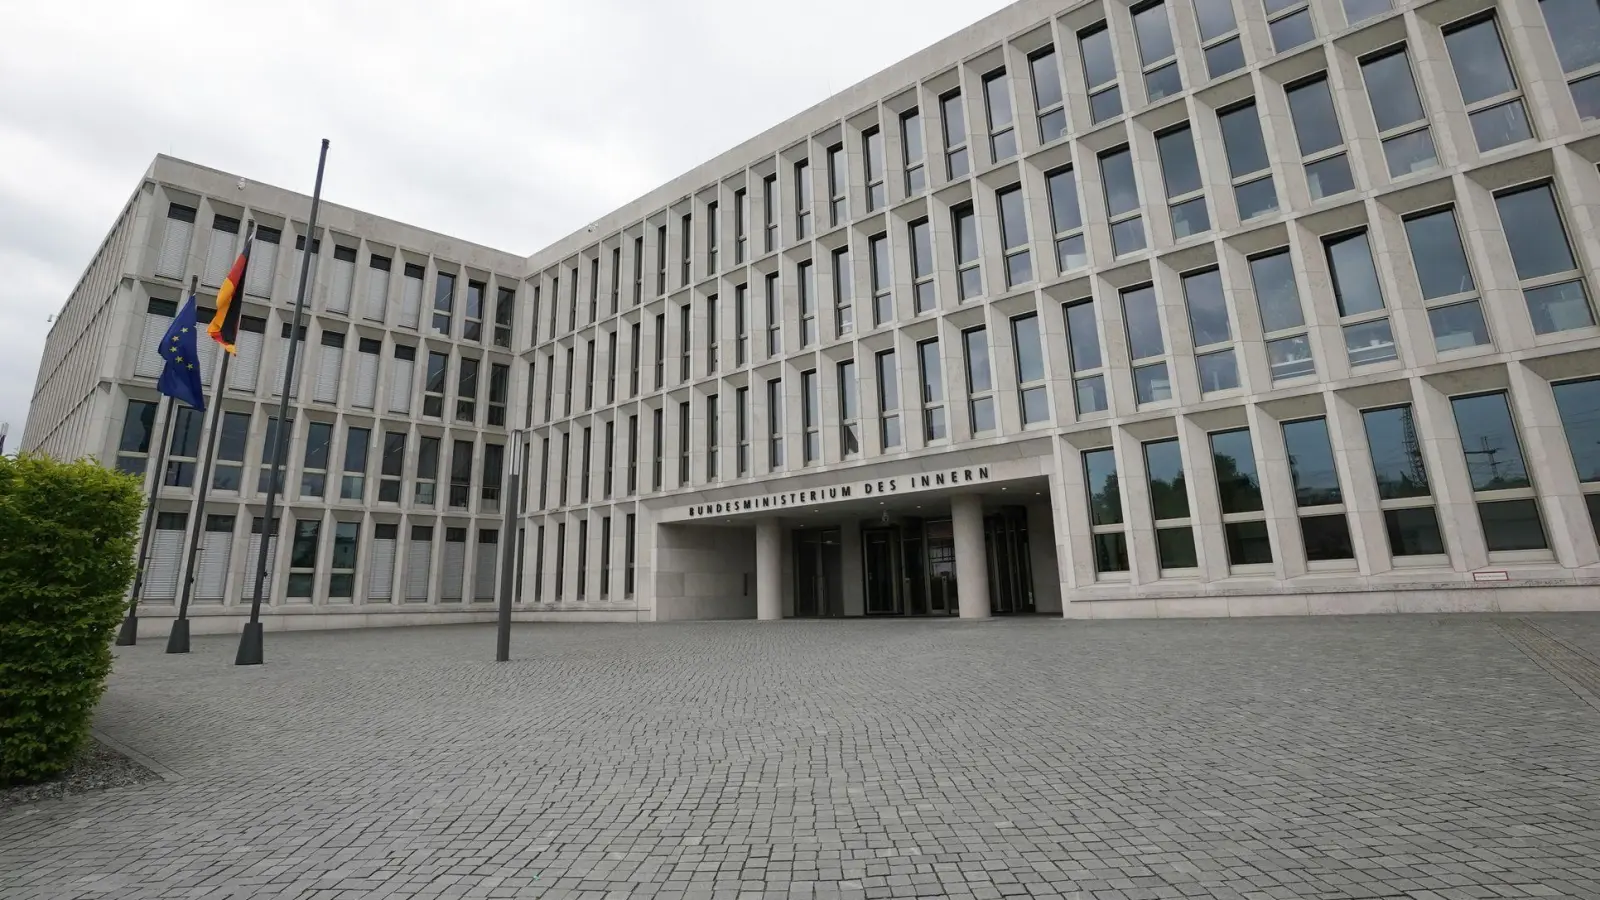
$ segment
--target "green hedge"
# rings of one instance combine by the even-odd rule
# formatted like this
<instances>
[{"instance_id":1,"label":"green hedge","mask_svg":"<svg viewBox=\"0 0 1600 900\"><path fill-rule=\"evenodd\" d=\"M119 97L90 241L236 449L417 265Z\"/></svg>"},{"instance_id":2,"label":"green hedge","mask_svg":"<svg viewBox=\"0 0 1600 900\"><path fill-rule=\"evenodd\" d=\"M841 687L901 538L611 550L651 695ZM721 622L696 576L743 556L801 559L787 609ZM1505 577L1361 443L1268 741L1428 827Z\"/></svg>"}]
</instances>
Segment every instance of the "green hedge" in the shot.
<instances>
[{"instance_id":1,"label":"green hedge","mask_svg":"<svg viewBox=\"0 0 1600 900\"><path fill-rule=\"evenodd\" d=\"M134 576L136 537L143 504L135 479L87 461L64 464L39 455L0 459L0 784L41 780L64 770L82 745L111 664L110 642L125 611L124 595Z\"/></svg>"}]
</instances>

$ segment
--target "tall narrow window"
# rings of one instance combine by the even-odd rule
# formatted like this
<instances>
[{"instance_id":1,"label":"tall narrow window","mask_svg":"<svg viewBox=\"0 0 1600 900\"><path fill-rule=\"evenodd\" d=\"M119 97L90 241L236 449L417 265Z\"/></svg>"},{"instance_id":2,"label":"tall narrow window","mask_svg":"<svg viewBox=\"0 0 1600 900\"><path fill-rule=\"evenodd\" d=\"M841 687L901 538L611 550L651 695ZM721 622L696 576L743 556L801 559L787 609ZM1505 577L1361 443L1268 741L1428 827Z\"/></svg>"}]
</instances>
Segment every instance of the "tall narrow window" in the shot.
<instances>
[{"instance_id":1,"label":"tall narrow window","mask_svg":"<svg viewBox=\"0 0 1600 900\"><path fill-rule=\"evenodd\" d=\"M1062 275L1085 267L1088 261L1075 172L1071 167L1051 171L1046 176L1057 267Z\"/></svg>"},{"instance_id":2,"label":"tall narrow window","mask_svg":"<svg viewBox=\"0 0 1600 900\"><path fill-rule=\"evenodd\" d=\"M540 458L541 464L539 483L539 494L538 507L541 511L548 508L548 498L550 455L550 437L542 437Z\"/></svg>"},{"instance_id":3,"label":"tall narrow window","mask_svg":"<svg viewBox=\"0 0 1600 900\"><path fill-rule=\"evenodd\" d=\"M877 234L868 239L870 278L872 294L873 324L875 328L889 323L893 319L892 274L890 263L888 238L887 234Z\"/></svg>"},{"instance_id":4,"label":"tall narrow window","mask_svg":"<svg viewBox=\"0 0 1600 900\"><path fill-rule=\"evenodd\" d=\"M819 330L817 319L817 301L815 291L813 265L812 261L808 260L799 264L797 268L801 331L801 349L817 344Z\"/></svg>"},{"instance_id":5,"label":"tall narrow window","mask_svg":"<svg viewBox=\"0 0 1600 900\"><path fill-rule=\"evenodd\" d=\"M907 197L914 196L922 192L926 186L925 155L921 116L916 108L901 114L900 119L902 154L905 171Z\"/></svg>"},{"instance_id":6,"label":"tall narrow window","mask_svg":"<svg viewBox=\"0 0 1600 900\"><path fill-rule=\"evenodd\" d=\"M665 387L664 377L665 365L666 337L666 317L664 312L655 316L654 390L660 390Z\"/></svg>"},{"instance_id":7,"label":"tall narrow window","mask_svg":"<svg viewBox=\"0 0 1600 900\"><path fill-rule=\"evenodd\" d=\"M1104 21L1078 33L1078 43L1086 82L1090 95L1089 100L1092 123L1097 124L1121 114L1123 110L1111 34Z\"/></svg>"},{"instance_id":8,"label":"tall narrow window","mask_svg":"<svg viewBox=\"0 0 1600 900\"><path fill-rule=\"evenodd\" d=\"M1053 46L1030 55L1029 63L1035 107L1041 144L1047 144L1066 136L1069 126L1057 56Z\"/></svg>"},{"instance_id":9,"label":"tall narrow window","mask_svg":"<svg viewBox=\"0 0 1600 900\"><path fill-rule=\"evenodd\" d=\"M706 348L707 375L715 375L720 367L720 353L718 307L716 294L711 294L705 298L704 303L707 341Z\"/></svg>"},{"instance_id":10,"label":"tall narrow window","mask_svg":"<svg viewBox=\"0 0 1600 900\"><path fill-rule=\"evenodd\" d=\"M1592 0L1540 0L1540 7L1555 47L1557 58L1568 78L1569 87L1580 118L1584 120L1600 118L1600 5Z\"/></svg>"},{"instance_id":11,"label":"tall narrow window","mask_svg":"<svg viewBox=\"0 0 1600 900\"><path fill-rule=\"evenodd\" d=\"M565 371L565 384L563 394L563 417L570 416L573 405L573 390L575 375L575 347L570 346L566 348L564 371Z\"/></svg>"},{"instance_id":12,"label":"tall narrow window","mask_svg":"<svg viewBox=\"0 0 1600 900\"><path fill-rule=\"evenodd\" d=\"M1231 323L1220 272L1213 268L1183 275L1182 281L1202 394L1239 387L1237 366L1232 345Z\"/></svg>"},{"instance_id":13,"label":"tall narrow window","mask_svg":"<svg viewBox=\"0 0 1600 900\"><path fill-rule=\"evenodd\" d=\"M458 422L474 423L476 418L476 402L481 361L473 358L463 357L458 368L458 385L455 418Z\"/></svg>"},{"instance_id":14,"label":"tall narrow window","mask_svg":"<svg viewBox=\"0 0 1600 900\"><path fill-rule=\"evenodd\" d=\"M628 513L625 518L624 551L625 560L624 567L624 597L632 597L635 589L635 557L636 535L636 514Z\"/></svg>"},{"instance_id":15,"label":"tall narrow window","mask_svg":"<svg viewBox=\"0 0 1600 900\"><path fill-rule=\"evenodd\" d=\"M656 291L657 295L665 295L667 288L667 258L668 254L667 241L667 226L663 224L658 227L656 239L657 263Z\"/></svg>"},{"instance_id":16,"label":"tall narrow window","mask_svg":"<svg viewBox=\"0 0 1600 900\"><path fill-rule=\"evenodd\" d=\"M680 226L680 287L685 287L692 283L692 232L693 222L691 214L686 213L681 217Z\"/></svg>"},{"instance_id":17,"label":"tall narrow window","mask_svg":"<svg viewBox=\"0 0 1600 900\"><path fill-rule=\"evenodd\" d=\"M320 518L296 520L290 557L287 590L287 597L308 599L313 596L315 572L320 541Z\"/></svg>"},{"instance_id":18,"label":"tall narrow window","mask_svg":"<svg viewBox=\"0 0 1600 900\"><path fill-rule=\"evenodd\" d=\"M1013 288L1034 280L1029 241L1030 237L1026 205L1019 185L997 192L997 201L1000 213L1000 226L1008 287Z\"/></svg>"},{"instance_id":19,"label":"tall narrow window","mask_svg":"<svg viewBox=\"0 0 1600 900\"><path fill-rule=\"evenodd\" d=\"M678 437L679 441L679 462L677 482L680 487L688 485L690 481L691 435L691 418L690 403L686 400L679 403Z\"/></svg>"},{"instance_id":20,"label":"tall narrow window","mask_svg":"<svg viewBox=\"0 0 1600 900\"><path fill-rule=\"evenodd\" d=\"M1314 566L1318 563L1336 563L1354 560L1354 551L1334 455L1325 418L1314 418L1283 423L1283 432L1306 558Z\"/></svg>"},{"instance_id":21,"label":"tall narrow window","mask_svg":"<svg viewBox=\"0 0 1600 900\"><path fill-rule=\"evenodd\" d=\"M771 252L776 249L778 238L778 208L779 200L777 175L766 175L763 181L764 241L764 252Z\"/></svg>"},{"instance_id":22,"label":"tall narrow window","mask_svg":"<svg viewBox=\"0 0 1600 900\"><path fill-rule=\"evenodd\" d=\"M330 562L330 569L328 595L330 599L348 600L354 593L354 581L357 564L360 524L356 522L335 522L335 530Z\"/></svg>"},{"instance_id":23,"label":"tall narrow window","mask_svg":"<svg viewBox=\"0 0 1600 900\"><path fill-rule=\"evenodd\" d=\"M512 288L498 287L494 314L494 331L493 342L495 346L507 349L511 349L516 294Z\"/></svg>"},{"instance_id":24,"label":"tall narrow window","mask_svg":"<svg viewBox=\"0 0 1600 900\"><path fill-rule=\"evenodd\" d=\"M466 295L462 339L481 343L485 296L487 287L482 281L469 280Z\"/></svg>"},{"instance_id":25,"label":"tall narrow window","mask_svg":"<svg viewBox=\"0 0 1600 900\"><path fill-rule=\"evenodd\" d=\"M619 311L622 273L622 251L620 247L611 248L611 262L609 284L609 298L610 302L608 314L613 315Z\"/></svg>"},{"instance_id":26,"label":"tall narrow window","mask_svg":"<svg viewBox=\"0 0 1600 900\"><path fill-rule=\"evenodd\" d=\"M820 407L820 387L817 369L801 372L803 445L803 464L808 465L820 461L821 456Z\"/></svg>"},{"instance_id":27,"label":"tall narrow window","mask_svg":"<svg viewBox=\"0 0 1600 900\"><path fill-rule=\"evenodd\" d=\"M333 429L332 424L313 421L309 423L303 462L300 498L320 498L325 496L326 483ZM171 476L172 468L169 461L169 475L168 484L173 483Z\"/></svg>"},{"instance_id":28,"label":"tall narrow window","mask_svg":"<svg viewBox=\"0 0 1600 900\"><path fill-rule=\"evenodd\" d=\"M341 479L340 498L362 502L365 496L365 482L371 433L370 429L347 426L343 471Z\"/></svg>"},{"instance_id":29,"label":"tall narrow window","mask_svg":"<svg viewBox=\"0 0 1600 900\"><path fill-rule=\"evenodd\" d=\"M959 300L964 301L983 295L980 248L978 240L976 215L971 203L965 203L952 209L952 230L955 237L955 251Z\"/></svg>"},{"instance_id":30,"label":"tall narrow window","mask_svg":"<svg viewBox=\"0 0 1600 900\"><path fill-rule=\"evenodd\" d=\"M616 461L614 444L615 436L614 421L608 420L604 424L604 449L601 463L603 474L603 498L609 499L613 496L614 482L614 470Z\"/></svg>"},{"instance_id":31,"label":"tall narrow window","mask_svg":"<svg viewBox=\"0 0 1600 900\"><path fill-rule=\"evenodd\" d=\"M749 287L748 283L735 286L735 302L734 306L736 347L736 367L742 367L749 361L749 330L750 320Z\"/></svg>"},{"instance_id":32,"label":"tall narrow window","mask_svg":"<svg viewBox=\"0 0 1600 900\"><path fill-rule=\"evenodd\" d=\"M628 456L626 490L628 496L634 496L638 489L638 479L637 474L639 446L639 416L635 414L628 417Z\"/></svg>"},{"instance_id":33,"label":"tall narrow window","mask_svg":"<svg viewBox=\"0 0 1600 900\"><path fill-rule=\"evenodd\" d=\"M416 468L413 501L417 506L431 508L436 502L436 485L438 474L438 461L440 449L440 438L424 436L420 439Z\"/></svg>"},{"instance_id":34,"label":"tall narrow window","mask_svg":"<svg viewBox=\"0 0 1600 900\"><path fill-rule=\"evenodd\" d=\"M739 188L734 193L734 215L735 235L734 258L735 265L741 265L745 263L748 257L748 232L749 228L748 211L748 194L746 188Z\"/></svg>"},{"instance_id":35,"label":"tall narrow window","mask_svg":"<svg viewBox=\"0 0 1600 900\"><path fill-rule=\"evenodd\" d=\"M764 294L767 341L766 354L769 359L780 356L782 352L782 324L783 320L781 298L778 286L778 275L773 273L765 276L764 283Z\"/></svg>"},{"instance_id":36,"label":"tall narrow window","mask_svg":"<svg viewBox=\"0 0 1600 900\"><path fill-rule=\"evenodd\" d=\"M1527 468L1505 391L1454 397L1451 401L1487 548L1490 552L1509 551L1546 550L1548 545L1533 484Z\"/></svg>"},{"instance_id":37,"label":"tall narrow window","mask_svg":"<svg viewBox=\"0 0 1600 900\"><path fill-rule=\"evenodd\" d=\"M555 602L561 602L567 599L564 595L565 563L567 545L566 536L566 521L560 521L557 525L555 546L554 551L555 561L553 589Z\"/></svg>"},{"instance_id":38,"label":"tall narrow window","mask_svg":"<svg viewBox=\"0 0 1600 900\"><path fill-rule=\"evenodd\" d=\"M453 446L450 465L449 507L456 509L467 509L470 503L472 470L472 462L474 446L471 441L456 440Z\"/></svg>"},{"instance_id":39,"label":"tall narrow window","mask_svg":"<svg viewBox=\"0 0 1600 900\"><path fill-rule=\"evenodd\" d=\"M1406 48L1402 46L1363 58L1361 68L1391 177L1398 177L1434 168L1438 163L1426 113L1415 83Z\"/></svg>"},{"instance_id":40,"label":"tall narrow window","mask_svg":"<svg viewBox=\"0 0 1600 900\"><path fill-rule=\"evenodd\" d=\"M1101 155L1099 159L1107 209L1111 222L1113 252L1119 256L1144 249L1146 245L1145 229L1142 222L1139 192L1129 148L1125 146Z\"/></svg>"},{"instance_id":41,"label":"tall narrow window","mask_svg":"<svg viewBox=\"0 0 1600 900\"><path fill-rule=\"evenodd\" d=\"M794 186L796 202L796 240L806 240L812 234L812 188L808 160L802 160L794 164Z\"/></svg>"},{"instance_id":42,"label":"tall narrow window","mask_svg":"<svg viewBox=\"0 0 1600 900\"><path fill-rule=\"evenodd\" d=\"M886 193L883 141L882 132L874 125L862 133L863 156L867 194L867 212L873 212L886 205Z\"/></svg>"},{"instance_id":43,"label":"tall narrow window","mask_svg":"<svg viewBox=\"0 0 1600 900\"><path fill-rule=\"evenodd\" d=\"M656 407L652 412L652 435L653 449L652 472L652 491L661 491L663 482L664 454L664 410Z\"/></svg>"},{"instance_id":44,"label":"tall narrow window","mask_svg":"<svg viewBox=\"0 0 1600 900\"><path fill-rule=\"evenodd\" d=\"M1210 222L1191 127L1186 123L1157 134L1157 148L1167 195L1174 239L1180 240L1210 230Z\"/></svg>"},{"instance_id":45,"label":"tall narrow window","mask_svg":"<svg viewBox=\"0 0 1600 900\"><path fill-rule=\"evenodd\" d=\"M1353 25L1372 17L1388 11L1392 8L1391 4L1392 0L1343 0L1347 23Z\"/></svg>"},{"instance_id":46,"label":"tall narrow window","mask_svg":"<svg viewBox=\"0 0 1600 900\"><path fill-rule=\"evenodd\" d=\"M605 402L609 405L615 402L616 394L616 371L618 359L617 353L618 345L617 332L614 330L607 332L606 381L607 381Z\"/></svg>"},{"instance_id":47,"label":"tall narrow window","mask_svg":"<svg viewBox=\"0 0 1600 900\"><path fill-rule=\"evenodd\" d=\"M1014 125L1014 112L1006 73L1003 69L985 75L982 82L988 119L991 160L997 163L1011 158L1017 154L1017 140Z\"/></svg>"},{"instance_id":48,"label":"tall narrow window","mask_svg":"<svg viewBox=\"0 0 1600 900\"><path fill-rule=\"evenodd\" d=\"M1073 375L1075 406L1079 416L1105 411L1108 406L1108 396L1105 381L1105 369L1100 345L1098 325L1092 298L1063 304L1070 367Z\"/></svg>"},{"instance_id":49,"label":"tall narrow window","mask_svg":"<svg viewBox=\"0 0 1600 900\"><path fill-rule=\"evenodd\" d=\"M1443 555L1445 550L1435 511L1428 474L1423 460L1422 447L1410 405L1367 410L1362 414L1391 552L1396 557Z\"/></svg>"},{"instance_id":50,"label":"tall narrow window","mask_svg":"<svg viewBox=\"0 0 1600 900\"><path fill-rule=\"evenodd\" d=\"M1193 569L1198 565L1186 482L1179 442L1174 438L1143 444L1143 450L1156 538L1158 562L1162 571Z\"/></svg>"},{"instance_id":51,"label":"tall narrow window","mask_svg":"<svg viewBox=\"0 0 1600 900\"><path fill-rule=\"evenodd\" d=\"M1224 539L1230 567L1270 564L1273 559L1260 482L1249 429L1242 428L1210 434L1210 442L1223 523Z\"/></svg>"},{"instance_id":52,"label":"tall narrow window","mask_svg":"<svg viewBox=\"0 0 1600 900\"><path fill-rule=\"evenodd\" d=\"M642 301L642 292L644 265L644 237L640 235L634 239L633 268L633 286L632 305L637 307Z\"/></svg>"},{"instance_id":53,"label":"tall narrow window","mask_svg":"<svg viewBox=\"0 0 1600 900\"><path fill-rule=\"evenodd\" d=\"M971 169L967 147L967 133L966 120L962 96L958 89L940 97L940 110L945 150L947 177L953 181L966 176Z\"/></svg>"},{"instance_id":54,"label":"tall narrow window","mask_svg":"<svg viewBox=\"0 0 1600 900\"><path fill-rule=\"evenodd\" d=\"M170 203L161 248L155 269L155 275L181 281L186 271L197 213L194 208L176 203Z\"/></svg>"},{"instance_id":55,"label":"tall narrow window","mask_svg":"<svg viewBox=\"0 0 1600 900\"><path fill-rule=\"evenodd\" d=\"M706 239L707 243L706 252L706 272L708 276L713 275L720 271L718 256L720 240L719 204L715 201L711 201L706 208Z\"/></svg>"},{"instance_id":56,"label":"tall narrow window","mask_svg":"<svg viewBox=\"0 0 1600 900\"><path fill-rule=\"evenodd\" d=\"M591 485L592 428L587 426L582 429L581 436L579 482L579 503L587 503L590 497Z\"/></svg>"},{"instance_id":57,"label":"tall narrow window","mask_svg":"<svg viewBox=\"0 0 1600 900\"><path fill-rule=\"evenodd\" d=\"M558 506L564 507L568 504L570 484L570 457L571 431L561 433L561 447L557 477L558 491Z\"/></svg>"},{"instance_id":58,"label":"tall narrow window","mask_svg":"<svg viewBox=\"0 0 1600 900\"><path fill-rule=\"evenodd\" d=\"M1578 265L1573 254L1551 184L1541 183L1510 190L1496 195L1496 204L1503 232L1508 242L1517 275L1536 334L1546 334L1591 326L1595 321Z\"/></svg>"},{"instance_id":59,"label":"tall narrow window","mask_svg":"<svg viewBox=\"0 0 1600 900\"><path fill-rule=\"evenodd\" d=\"M248 442L250 417L248 413L228 411L223 414L213 473L212 489L237 492L243 488L243 465ZM124 422L124 444L126 444L130 422L137 428L139 423L129 421ZM143 459L133 473L143 475ZM133 414L132 405L144 401L130 401L130 418ZM393 500L398 502L398 485L397 481ZM144 435L148 439L148 423L144 424ZM118 469L122 469L120 453ZM398 470L393 474L400 475Z\"/></svg>"},{"instance_id":60,"label":"tall narrow window","mask_svg":"<svg viewBox=\"0 0 1600 900\"><path fill-rule=\"evenodd\" d=\"M1129 569L1128 554L1118 474L1114 452L1111 447L1083 452L1084 477L1088 500L1093 557L1097 574L1124 573Z\"/></svg>"},{"instance_id":61,"label":"tall narrow window","mask_svg":"<svg viewBox=\"0 0 1600 900\"><path fill-rule=\"evenodd\" d=\"M483 502L483 511L490 512L498 510L504 472L504 445L486 443L484 447L480 488L480 498Z\"/></svg>"},{"instance_id":62,"label":"tall narrow window","mask_svg":"<svg viewBox=\"0 0 1600 900\"><path fill-rule=\"evenodd\" d=\"M1445 44L1462 95L1478 149L1485 152L1532 138L1532 133L1519 87L1509 63L1493 13L1451 26L1445 32ZM1591 3L1591 8L1600 8L1600 4ZM1600 27L1600 15L1595 24Z\"/></svg>"},{"instance_id":63,"label":"tall narrow window","mask_svg":"<svg viewBox=\"0 0 1600 900\"><path fill-rule=\"evenodd\" d=\"M1264 0L1265 11L1268 17L1268 27L1275 53L1282 53L1312 41L1316 36L1314 23L1311 17L1308 0Z\"/></svg>"},{"instance_id":64,"label":"tall narrow window","mask_svg":"<svg viewBox=\"0 0 1600 900\"><path fill-rule=\"evenodd\" d=\"M708 481L716 481L719 476L719 442L720 415L718 394L714 393L707 395L705 407L706 451L706 476Z\"/></svg>"},{"instance_id":65,"label":"tall narrow window","mask_svg":"<svg viewBox=\"0 0 1600 900\"><path fill-rule=\"evenodd\" d=\"M909 229L914 296L914 311L919 315L934 310L937 304L935 291L934 264L932 253L931 225L925 218L909 223Z\"/></svg>"},{"instance_id":66,"label":"tall narrow window","mask_svg":"<svg viewBox=\"0 0 1600 900\"><path fill-rule=\"evenodd\" d=\"M1278 209L1278 202L1256 104L1252 101L1229 108L1218 114L1238 210L1241 220L1247 220Z\"/></svg>"},{"instance_id":67,"label":"tall narrow window","mask_svg":"<svg viewBox=\"0 0 1600 900\"><path fill-rule=\"evenodd\" d=\"M602 516L600 530L600 557L599 561L600 595L602 601L609 598L611 578L610 573L610 567L612 536L612 520L610 516Z\"/></svg>"},{"instance_id":68,"label":"tall narrow window","mask_svg":"<svg viewBox=\"0 0 1600 900\"><path fill-rule=\"evenodd\" d=\"M845 151L843 145L834 145L827 150L826 156L829 197L829 226L837 226L848 220L848 179L845 160Z\"/></svg>"},{"instance_id":69,"label":"tall narrow window","mask_svg":"<svg viewBox=\"0 0 1600 900\"><path fill-rule=\"evenodd\" d=\"M1145 83L1148 103L1183 91L1182 78L1177 64L1171 26L1165 3L1158 1L1135 8L1132 16Z\"/></svg>"},{"instance_id":70,"label":"tall narrow window","mask_svg":"<svg viewBox=\"0 0 1600 900\"><path fill-rule=\"evenodd\" d=\"M436 276L436 286L432 320L433 331L447 336L451 335L453 303L455 288L455 276L449 273L439 272Z\"/></svg>"},{"instance_id":71,"label":"tall narrow window","mask_svg":"<svg viewBox=\"0 0 1600 900\"><path fill-rule=\"evenodd\" d=\"M1312 201L1353 190L1354 183L1349 162L1344 149L1344 140L1330 91L1327 73L1322 73L1285 88Z\"/></svg>"},{"instance_id":72,"label":"tall narrow window","mask_svg":"<svg viewBox=\"0 0 1600 900\"><path fill-rule=\"evenodd\" d=\"M837 388L839 400L840 438L841 453L846 458L854 457L860 453L859 408L859 393L854 359L840 362L837 367Z\"/></svg>"},{"instance_id":73,"label":"tall narrow window","mask_svg":"<svg viewBox=\"0 0 1600 900\"><path fill-rule=\"evenodd\" d=\"M1274 382L1315 374L1315 365L1305 323L1290 251L1286 248L1252 257L1249 261L1252 280L1263 329L1271 376Z\"/></svg>"},{"instance_id":74,"label":"tall narrow window","mask_svg":"<svg viewBox=\"0 0 1600 900\"><path fill-rule=\"evenodd\" d=\"M1038 315L1033 313L1011 318L1011 325L1021 421L1026 426L1049 421L1051 417L1045 381L1045 372Z\"/></svg>"},{"instance_id":75,"label":"tall narrow window","mask_svg":"<svg viewBox=\"0 0 1600 900\"><path fill-rule=\"evenodd\" d=\"M1333 285L1350 361L1351 367L1371 364L1397 358L1397 352L1372 256L1367 231L1363 229L1353 233L1324 240L1325 250L1333 277Z\"/></svg>"},{"instance_id":76,"label":"tall narrow window","mask_svg":"<svg viewBox=\"0 0 1600 900\"><path fill-rule=\"evenodd\" d=\"M1133 377L1136 401L1141 404L1173 400L1170 375L1165 357L1166 352L1159 306L1154 286L1149 284L1121 291L1121 297L1127 334L1129 355L1134 364Z\"/></svg>"},{"instance_id":77,"label":"tall narrow window","mask_svg":"<svg viewBox=\"0 0 1600 900\"><path fill-rule=\"evenodd\" d=\"M679 356L680 360L678 377L680 382L685 382L691 379L692 326L692 310L690 304L686 302L679 309Z\"/></svg>"},{"instance_id":78,"label":"tall narrow window","mask_svg":"<svg viewBox=\"0 0 1600 900\"><path fill-rule=\"evenodd\" d=\"M744 386L736 388L735 399L736 429L736 477L743 477L749 474L751 436L750 431L749 388Z\"/></svg>"},{"instance_id":79,"label":"tall narrow window","mask_svg":"<svg viewBox=\"0 0 1600 900\"><path fill-rule=\"evenodd\" d=\"M941 360L939 354L939 342L937 338L917 343L919 373L921 386L921 400L925 442L941 441L948 437L945 411Z\"/></svg>"},{"instance_id":80,"label":"tall narrow window","mask_svg":"<svg viewBox=\"0 0 1600 900\"><path fill-rule=\"evenodd\" d=\"M992 375L989 357L986 328L980 326L963 331L962 335L969 402L969 417L972 433L982 434L996 429L996 417Z\"/></svg>"},{"instance_id":81,"label":"tall narrow window","mask_svg":"<svg viewBox=\"0 0 1600 900\"><path fill-rule=\"evenodd\" d=\"M769 470L780 470L784 463L784 437L782 379L770 379L767 383L767 406L768 420Z\"/></svg>"},{"instance_id":82,"label":"tall narrow window","mask_svg":"<svg viewBox=\"0 0 1600 900\"><path fill-rule=\"evenodd\" d=\"M1489 338L1486 324L1476 295L1475 282L1462 245L1453 209L1446 208L1409 217L1404 221L1407 237L1437 349L1440 353L1489 344Z\"/></svg>"},{"instance_id":83,"label":"tall narrow window","mask_svg":"<svg viewBox=\"0 0 1600 900\"><path fill-rule=\"evenodd\" d=\"M1600 408L1600 377L1585 380L1559 383L1552 386L1554 396L1585 503L1596 535L1600 539L1600 415L1595 414Z\"/></svg>"},{"instance_id":84,"label":"tall narrow window","mask_svg":"<svg viewBox=\"0 0 1600 900\"><path fill-rule=\"evenodd\" d=\"M835 308L835 318L836 334L842 336L852 332L854 323L853 314L853 276L848 246L832 252L832 267Z\"/></svg>"},{"instance_id":85,"label":"tall narrow window","mask_svg":"<svg viewBox=\"0 0 1600 900\"><path fill-rule=\"evenodd\" d=\"M1193 0L1208 75L1214 80L1244 67L1245 60L1232 0Z\"/></svg>"}]
</instances>

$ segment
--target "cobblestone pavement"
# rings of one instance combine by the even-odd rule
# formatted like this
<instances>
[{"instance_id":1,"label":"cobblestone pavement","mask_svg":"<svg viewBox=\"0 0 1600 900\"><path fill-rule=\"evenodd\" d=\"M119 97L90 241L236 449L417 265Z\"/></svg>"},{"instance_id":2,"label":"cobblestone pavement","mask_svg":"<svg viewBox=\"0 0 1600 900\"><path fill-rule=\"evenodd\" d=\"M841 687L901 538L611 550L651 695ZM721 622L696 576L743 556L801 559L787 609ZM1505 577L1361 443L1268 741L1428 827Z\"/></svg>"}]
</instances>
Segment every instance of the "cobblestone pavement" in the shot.
<instances>
[{"instance_id":1,"label":"cobblestone pavement","mask_svg":"<svg viewBox=\"0 0 1600 900\"><path fill-rule=\"evenodd\" d=\"M1600 615L1081 623L1060 621L703 623L651 626L519 625L512 664L492 664L493 628L471 627L267 635L267 668L234 669L232 637L196 637L191 657L165 656L160 640L121 650L97 726L110 738L176 773L168 780L0 812L0 898L348 898L639 897L754 900L795 897L1378 898L1600 897L1600 706L1583 685L1600 647Z\"/></svg>"}]
</instances>

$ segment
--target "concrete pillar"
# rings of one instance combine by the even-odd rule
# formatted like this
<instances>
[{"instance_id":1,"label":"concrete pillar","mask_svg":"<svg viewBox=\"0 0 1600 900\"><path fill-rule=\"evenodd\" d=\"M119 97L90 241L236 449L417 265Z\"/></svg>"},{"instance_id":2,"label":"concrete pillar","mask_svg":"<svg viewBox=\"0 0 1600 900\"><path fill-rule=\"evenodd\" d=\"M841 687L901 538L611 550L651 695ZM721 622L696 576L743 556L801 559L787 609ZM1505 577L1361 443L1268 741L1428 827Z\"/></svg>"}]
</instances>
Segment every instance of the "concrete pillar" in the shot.
<instances>
[{"instance_id":1,"label":"concrete pillar","mask_svg":"<svg viewBox=\"0 0 1600 900\"><path fill-rule=\"evenodd\" d=\"M761 620L780 620L783 616L783 602L781 573L782 527L776 519L758 521L756 532L756 598L757 618Z\"/></svg>"},{"instance_id":2,"label":"concrete pillar","mask_svg":"<svg viewBox=\"0 0 1600 900\"><path fill-rule=\"evenodd\" d=\"M860 520L850 519L840 523L840 557L842 580L842 615L846 617L859 617L865 615L864 600L864 564Z\"/></svg>"},{"instance_id":3,"label":"concrete pillar","mask_svg":"<svg viewBox=\"0 0 1600 900\"><path fill-rule=\"evenodd\" d=\"M951 507L959 610L961 618L986 618L990 616L990 607L983 522L982 499L976 495L956 495L952 500Z\"/></svg>"}]
</instances>

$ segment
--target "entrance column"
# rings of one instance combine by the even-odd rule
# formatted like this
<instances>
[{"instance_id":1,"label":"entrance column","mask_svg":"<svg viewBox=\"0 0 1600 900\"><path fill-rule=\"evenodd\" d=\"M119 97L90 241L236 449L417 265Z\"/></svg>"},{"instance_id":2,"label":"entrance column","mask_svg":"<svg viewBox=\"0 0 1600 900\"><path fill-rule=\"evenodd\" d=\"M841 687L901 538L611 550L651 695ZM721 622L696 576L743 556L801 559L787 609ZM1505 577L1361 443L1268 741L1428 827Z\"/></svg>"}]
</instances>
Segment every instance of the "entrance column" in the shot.
<instances>
[{"instance_id":1,"label":"entrance column","mask_svg":"<svg viewBox=\"0 0 1600 900\"><path fill-rule=\"evenodd\" d=\"M981 496L962 494L952 498L951 507L959 613L961 618L986 618L990 616L990 604L982 504Z\"/></svg>"},{"instance_id":2,"label":"entrance column","mask_svg":"<svg viewBox=\"0 0 1600 900\"><path fill-rule=\"evenodd\" d=\"M756 524L756 596L757 618L761 620L780 620L783 615L783 603L781 573L782 527L777 519L765 519Z\"/></svg>"}]
</instances>

